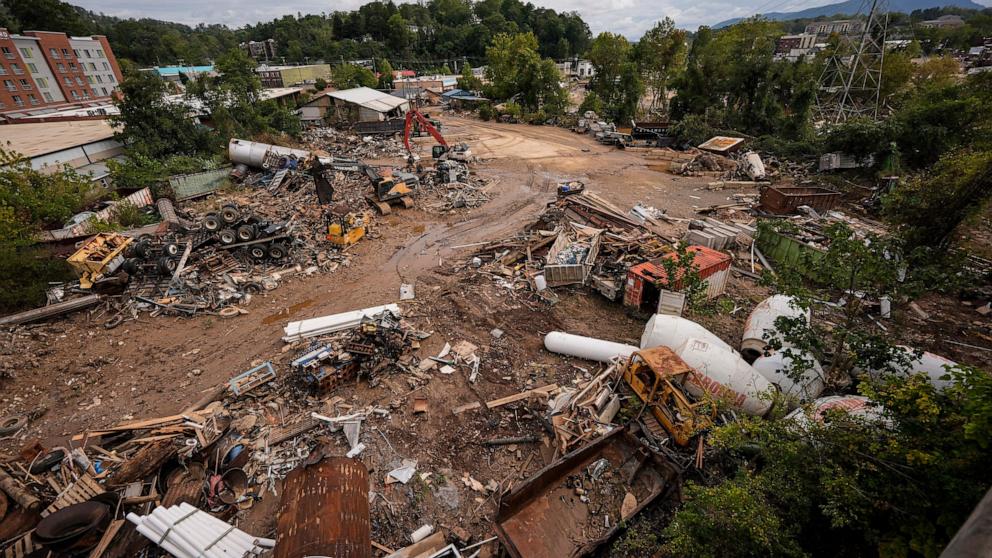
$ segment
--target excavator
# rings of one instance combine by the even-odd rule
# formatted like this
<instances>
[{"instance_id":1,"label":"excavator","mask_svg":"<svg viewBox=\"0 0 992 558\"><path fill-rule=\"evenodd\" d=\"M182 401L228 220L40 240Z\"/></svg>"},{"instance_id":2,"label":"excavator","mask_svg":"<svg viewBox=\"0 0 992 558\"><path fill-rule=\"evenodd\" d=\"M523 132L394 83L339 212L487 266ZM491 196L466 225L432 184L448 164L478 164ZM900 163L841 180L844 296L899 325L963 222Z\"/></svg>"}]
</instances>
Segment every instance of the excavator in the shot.
<instances>
[{"instance_id":1,"label":"excavator","mask_svg":"<svg viewBox=\"0 0 992 558\"><path fill-rule=\"evenodd\" d=\"M471 159L472 153L467 143L461 143L451 146L426 116L416 109L412 109L406 113L403 139L405 148L409 154L409 160L412 164L416 159L413 153L410 140L415 124L420 130L429 133L439 144L432 147L432 158L440 160L450 159L463 162L467 162Z\"/></svg>"}]
</instances>

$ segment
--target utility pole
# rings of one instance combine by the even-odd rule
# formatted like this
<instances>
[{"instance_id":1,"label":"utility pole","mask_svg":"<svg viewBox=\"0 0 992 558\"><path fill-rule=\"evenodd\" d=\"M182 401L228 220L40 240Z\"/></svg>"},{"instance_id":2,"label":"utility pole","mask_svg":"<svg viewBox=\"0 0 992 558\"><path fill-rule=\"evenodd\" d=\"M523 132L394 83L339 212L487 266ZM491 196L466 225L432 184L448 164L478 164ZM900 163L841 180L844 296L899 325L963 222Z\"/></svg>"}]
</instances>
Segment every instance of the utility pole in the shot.
<instances>
[{"instance_id":1,"label":"utility pole","mask_svg":"<svg viewBox=\"0 0 992 558\"><path fill-rule=\"evenodd\" d=\"M827 63L821 76L816 94L817 110L817 119L829 124L840 123L854 117L866 117L876 120L880 117L882 101L880 95L888 17L887 0L863 0L858 13L867 13L864 30L857 39L846 36L842 37L836 51Z\"/></svg>"}]
</instances>

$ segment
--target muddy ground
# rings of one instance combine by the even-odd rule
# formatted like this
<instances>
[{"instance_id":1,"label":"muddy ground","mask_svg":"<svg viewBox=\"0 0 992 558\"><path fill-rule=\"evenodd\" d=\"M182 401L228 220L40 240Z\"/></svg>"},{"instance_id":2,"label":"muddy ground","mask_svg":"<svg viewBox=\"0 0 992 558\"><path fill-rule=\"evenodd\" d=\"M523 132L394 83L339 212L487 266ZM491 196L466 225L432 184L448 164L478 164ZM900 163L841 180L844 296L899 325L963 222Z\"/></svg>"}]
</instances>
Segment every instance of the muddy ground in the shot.
<instances>
[{"instance_id":1,"label":"muddy ground","mask_svg":"<svg viewBox=\"0 0 992 558\"><path fill-rule=\"evenodd\" d=\"M99 313L81 313L56 322L21 328L15 343L9 333L0 333L0 364L16 373L0 390L0 416L27 412L36 418L15 437L0 441L0 451L8 455L35 439L47 446L61 445L73 434L126 420L172 415L220 383L264 360L285 361L282 326L292 321L397 301L400 283L416 285L416 300L402 303L405 316L420 329L433 332L417 354L434 355L446 343L465 339L481 347L481 378L471 385L464 374L436 375L417 394L428 398L429 413L413 415L406 378L391 376L374 388L360 384L335 393L354 405L388 405L391 416L367 421L361 439L369 447L360 457L369 467L373 490L383 495L372 503L374 540L396 549L406 544L407 534L423 524L464 529L479 539L491 536L496 497L467 488L460 480L465 473L484 484L495 479L504 489L547 464L552 455L538 443L486 448L478 442L492 438L538 434L544 429L524 402L488 412L474 411L455 416L450 409L472 401L493 399L548 382L566 386L597 369L587 362L570 361L542 350L542 334L555 329L636 344L644 322L588 289L559 288L561 303L549 307L524 292L508 290L463 265L472 249L458 246L508 237L535 219L553 196L558 179L575 178L623 209L639 202L665 209L673 217L690 218L696 207L725 203L734 190L711 191L702 187L711 179L673 176L639 152L615 150L563 129L486 122L442 115L448 140L468 142L480 160L472 171L492 180L487 187L493 199L479 208L441 217L415 208L377 219L377 236L351 247L351 265L332 274L296 277L253 299L244 315L228 319L216 316L140 318L108 332ZM938 321L925 323L900 311L896 320L921 332L917 337L924 347L964 362L983 363L988 355L942 343L942 338L969 339L982 346L989 330L970 323L978 318L965 307L943 319L941 309L957 303L935 298L919 302ZM737 346L747 314L769 291L735 275L728 288L728 303L697 319ZM243 528L259 535L271 535L278 498L268 495L242 517ZM428 479L383 486L385 474L406 459L418 460L418 473L430 473ZM348 449L341 435L326 435L342 455ZM498 340L490 334L496 327L505 333ZM419 138L427 158L431 144Z\"/></svg>"}]
</instances>

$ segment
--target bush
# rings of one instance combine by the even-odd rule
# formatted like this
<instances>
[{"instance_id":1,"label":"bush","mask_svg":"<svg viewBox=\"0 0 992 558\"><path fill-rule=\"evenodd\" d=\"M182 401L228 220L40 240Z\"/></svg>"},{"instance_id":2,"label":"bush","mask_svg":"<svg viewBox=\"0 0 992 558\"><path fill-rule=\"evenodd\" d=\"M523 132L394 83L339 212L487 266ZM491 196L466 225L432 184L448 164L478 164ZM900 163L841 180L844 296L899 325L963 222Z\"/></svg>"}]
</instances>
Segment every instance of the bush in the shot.
<instances>
[{"instance_id":1,"label":"bush","mask_svg":"<svg viewBox=\"0 0 992 558\"><path fill-rule=\"evenodd\" d=\"M519 119L522 115L523 111L520 105L511 101L506 103L500 111L501 116L504 115L509 116L515 119Z\"/></svg>"},{"instance_id":2,"label":"bush","mask_svg":"<svg viewBox=\"0 0 992 558\"><path fill-rule=\"evenodd\" d=\"M478 111L480 119L487 121L491 120L494 115L493 107L489 103L485 103L480 106Z\"/></svg>"},{"instance_id":3,"label":"bush","mask_svg":"<svg viewBox=\"0 0 992 558\"><path fill-rule=\"evenodd\" d=\"M316 78L314 85L316 91L322 91L326 89L329 83L323 78Z\"/></svg>"},{"instance_id":4,"label":"bush","mask_svg":"<svg viewBox=\"0 0 992 558\"><path fill-rule=\"evenodd\" d=\"M679 142L686 142L695 145L699 145L717 134L717 130L706 121L705 117L695 114L686 116L672 128L672 132Z\"/></svg>"},{"instance_id":5,"label":"bush","mask_svg":"<svg viewBox=\"0 0 992 558\"><path fill-rule=\"evenodd\" d=\"M523 115L523 121L529 124L536 125L541 125L545 124L548 119L547 115L546 115L543 110L541 110Z\"/></svg>"}]
</instances>

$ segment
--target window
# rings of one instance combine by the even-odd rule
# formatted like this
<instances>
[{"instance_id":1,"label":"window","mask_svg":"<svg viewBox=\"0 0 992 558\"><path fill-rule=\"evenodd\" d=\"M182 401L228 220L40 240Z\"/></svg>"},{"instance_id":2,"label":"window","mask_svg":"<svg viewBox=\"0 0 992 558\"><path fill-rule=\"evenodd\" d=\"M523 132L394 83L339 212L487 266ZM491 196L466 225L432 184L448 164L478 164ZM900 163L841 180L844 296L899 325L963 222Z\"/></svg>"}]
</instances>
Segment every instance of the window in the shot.
<instances>
[{"instance_id":1,"label":"window","mask_svg":"<svg viewBox=\"0 0 992 558\"><path fill-rule=\"evenodd\" d=\"M28 58L32 58L32 53L31 49L23 47L19 49L23 58L28 59Z\"/></svg>"},{"instance_id":2,"label":"window","mask_svg":"<svg viewBox=\"0 0 992 558\"><path fill-rule=\"evenodd\" d=\"M11 68L14 74L23 74L23 70L15 63L11 63Z\"/></svg>"},{"instance_id":3,"label":"window","mask_svg":"<svg viewBox=\"0 0 992 558\"><path fill-rule=\"evenodd\" d=\"M64 48L62 48L61 51L63 55L64 56L68 57L69 56L69 52L68 49Z\"/></svg>"},{"instance_id":4,"label":"window","mask_svg":"<svg viewBox=\"0 0 992 558\"><path fill-rule=\"evenodd\" d=\"M32 63L27 63L28 70L33 74L38 73L38 70L36 64Z\"/></svg>"},{"instance_id":5,"label":"window","mask_svg":"<svg viewBox=\"0 0 992 558\"><path fill-rule=\"evenodd\" d=\"M16 91L17 89L15 83L11 80L4 80L3 82L6 89L10 91Z\"/></svg>"},{"instance_id":6,"label":"window","mask_svg":"<svg viewBox=\"0 0 992 558\"><path fill-rule=\"evenodd\" d=\"M117 83L113 74L107 76L108 83L112 84Z\"/></svg>"},{"instance_id":7,"label":"window","mask_svg":"<svg viewBox=\"0 0 992 558\"><path fill-rule=\"evenodd\" d=\"M25 79L20 79L19 81L22 89L28 90L32 89L32 85Z\"/></svg>"},{"instance_id":8,"label":"window","mask_svg":"<svg viewBox=\"0 0 992 558\"><path fill-rule=\"evenodd\" d=\"M47 78L41 77L40 77L35 80L39 88L43 89L47 89L49 86Z\"/></svg>"},{"instance_id":9,"label":"window","mask_svg":"<svg viewBox=\"0 0 992 558\"><path fill-rule=\"evenodd\" d=\"M89 93L86 91L84 91L83 94L83 98L85 99L89 99L90 97Z\"/></svg>"},{"instance_id":10,"label":"window","mask_svg":"<svg viewBox=\"0 0 992 558\"><path fill-rule=\"evenodd\" d=\"M43 92L43 97L45 98L46 102L50 103L54 102L54 100L52 96L49 92Z\"/></svg>"},{"instance_id":11,"label":"window","mask_svg":"<svg viewBox=\"0 0 992 558\"><path fill-rule=\"evenodd\" d=\"M28 98L31 105L38 105L39 103L38 99L32 94L28 94Z\"/></svg>"},{"instance_id":12,"label":"window","mask_svg":"<svg viewBox=\"0 0 992 558\"><path fill-rule=\"evenodd\" d=\"M98 83L103 83L103 81L102 76L98 75L96 75L95 78Z\"/></svg>"},{"instance_id":13,"label":"window","mask_svg":"<svg viewBox=\"0 0 992 558\"><path fill-rule=\"evenodd\" d=\"M24 106L24 103L20 96L14 95L12 98L16 106Z\"/></svg>"},{"instance_id":14,"label":"window","mask_svg":"<svg viewBox=\"0 0 992 558\"><path fill-rule=\"evenodd\" d=\"M110 67L108 63L107 62L103 62L103 69L106 71L110 71Z\"/></svg>"},{"instance_id":15,"label":"window","mask_svg":"<svg viewBox=\"0 0 992 558\"><path fill-rule=\"evenodd\" d=\"M73 51L74 55L78 58L80 54L78 49L73 49Z\"/></svg>"},{"instance_id":16,"label":"window","mask_svg":"<svg viewBox=\"0 0 992 558\"><path fill-rule=\"evenodd\" d=\"M54 48L49 48L51 57L55 59L59 59L60 55L58 51Z\"/></svg>"},{"instance_id":17,"label":"window","mask_svg":"<svg viewBox=\"0 0 992 558\"><path fill-rule=\"evenodd\" d=\"M0 75L6 75L8 72L5 66L1 65L0 66Z\"/></svg>"},{"instance_id":18,"label":"window","mask_svg":"<svg viewBox=\"0 0 992 558\"><path fill-rule=\"evenodd\" d=\"M97 68L96 64L91 62L89 65L90 70L94 72L97 71Z\"/></svg>"},{"instance_id":19,"label":"window","mask_svg":"<svg viewBox=\"0 0 992 558\"><path fill-rule=\"evenodd\" d=\"M82 86L84 85L83 82L82 78L77 76L75 79L77 85Z\"/></svg>"},{"instance_id":20,"label":"window","mask_svg":"<svg viewBox=\"0 0 992 558\"><path fill-rule=\"evenodd\" d=\"M104 58L104 54L102 50L98 49L94 51L96 52L95 53L97 58Z\"/></svg>"},{"instance_id":21,"label":"window","mask_svg":"<svg viewBox=\"0 0 992 558\"><path fill-rule=\"evenodd\" d=\"M15 54L7 47L0 47L0 49L5 57L9 59L13 59L15 58Z\"/></svg>"},{"instance_id":22,"label":"window","mask_svg":"<svg viewBox=\"0 0 992 558\"><path fill-rule=\"evenodd\" d=\"M90 58L91 56L91 54L89 50L88 49L84 49L84 53L86 58ZM78 58L78 54L77 52L77 56Z\"/></svg>"},{"instance_id":23,"label":"window","mask_svg":"<svg viewBox=\"0 0 992 558\"><path fill-rule=\"evenodd\" d=\"M77 91L75 90L71 90L70 93L72 98L77 100L79 99L79 95Z\"/></svg>"},{"instance_id":24,"label":"window","mask_svg":"<svg viewBox=\"0 0 992 558\"><path fill-rule=\"evenodd\" d=\"M108 96L109 94L107 89L103 87L100 88L100 89L103 96Z\"/></svg>"},{"instance_id":25,"label":"window","mask_svg":"<svg viewBox=\"0 0 992 558\"><path fill-rule=\"evenodd\" d=\"M65 73L66 71L64 64L60 63L58 63L57 66L59 72L61 73Z\"/></svg>"},{"instance_id":26,"label":"window","mask_svg":"<svg viewBox=\"0 0 992 558\"><path fill-rule=\"evenodd\" d=\"M64 83L69 86L71 87L74 84L71 78L67 77L64 78Z\"/></svg>"},{"instance_id":27,"label":"window","mask_svg":"<svg viewBox=\"0 0 992 558\"><path fill-rule=\"evenodd\" d=\"M1 100L0 101L0 109L2 109L6 107L5 103Z\"/></svg>"},{"instance_id":28,"label":"window","mask_svg":"<svg viewBox=\"0 0 992 558\"><path fill-rule=\"evenodd\" d=\"M77 65L74 63L70 62L69 67L71 72L72 71L77 71Z\"/></svg>"},{"instance_id":29,"label":"window","mask_svg":"<svg viewBox=\"0 0 992 558\"><path fill-rule=\"evenodd\" d=\"M94 78L92 75L88 75L87 78L90 84L94 84L95 82Z\"/></svg>"}]
</instances>

